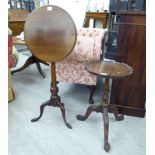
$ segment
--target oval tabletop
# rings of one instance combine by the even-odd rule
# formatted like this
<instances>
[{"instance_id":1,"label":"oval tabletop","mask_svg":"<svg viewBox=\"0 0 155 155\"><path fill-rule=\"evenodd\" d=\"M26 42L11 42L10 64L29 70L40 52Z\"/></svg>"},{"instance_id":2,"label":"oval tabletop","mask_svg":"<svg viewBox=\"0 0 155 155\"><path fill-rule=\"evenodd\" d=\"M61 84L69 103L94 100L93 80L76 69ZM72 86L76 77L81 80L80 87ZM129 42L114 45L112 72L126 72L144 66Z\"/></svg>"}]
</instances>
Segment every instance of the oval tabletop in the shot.
<instances>
[{"instance_id":1,"label":"oval tabletop","mask_svg":"<svg viewBox=\"0 0 155 155\"><path fill-rule=\"evenodd\" d=\"M50 62L54 62L62 59L69 55L70 53L73 49L76 41L77 35L76 27L70 15L63 9L57 6L51 5L45 5L47 6L43 6L36 9L28 16L26 21L24 30L25 40L28 47L34 56L44 61Z\"/></svg>"},{"instance_id":2,"label":"oval tabletop","mask_svg":"<svg viewBox=\"0 0 155 155\"><path fill-rule=\"evenodd\" d=\"M86 70L92 74L94 74L94 75L106 78L119 78L131 75L133 72L133 71L132 67L131 67L126 64L117 62L109 61L106 61L102 62L96 62L90 63L85 66Z\"/></svg>"}]
</instances>

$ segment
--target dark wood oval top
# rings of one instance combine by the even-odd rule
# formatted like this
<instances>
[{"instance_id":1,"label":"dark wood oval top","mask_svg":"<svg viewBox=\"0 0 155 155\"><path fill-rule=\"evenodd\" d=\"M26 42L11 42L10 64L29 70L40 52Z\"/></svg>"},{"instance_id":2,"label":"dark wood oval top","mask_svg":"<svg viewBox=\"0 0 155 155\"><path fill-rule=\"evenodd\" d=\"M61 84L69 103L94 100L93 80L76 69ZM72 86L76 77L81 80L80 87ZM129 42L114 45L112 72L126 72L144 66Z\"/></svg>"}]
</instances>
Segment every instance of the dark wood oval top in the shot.
<instances>
[{"instance_id":1,"label":"dark wood oval top","mask_svg":"<svg viewBox=\"0 0 155 155\"><path fill-rule=\"evenodd\" d=\"M127 64L116 62L109 61L106 61L102 62L96 62L90 63L85 66L86 70L92 74L94 74L94 75L106 78L119 78L131 75L133 72L133 71L132 67L128 66Z\"/></svg>"},{"instance_id":2,"label":"dark wood oval top","mask_svg":"<svg viewBox=\"0 0 155 155\"><path fill-rule=\"evenodd\" d=\"M71 17L66 11L61 8L57 6L51 5L45 5L47 6L43 6L36 9L28 16L26 21L24 30L25 40L28 47L33 54L35 56L40 59L44 61L50 62L54 62L62 59L69 55L72 50L74 47L76 41L77 35L76 27L75 26L74 22Z\"/></svg>"}]
</instances>

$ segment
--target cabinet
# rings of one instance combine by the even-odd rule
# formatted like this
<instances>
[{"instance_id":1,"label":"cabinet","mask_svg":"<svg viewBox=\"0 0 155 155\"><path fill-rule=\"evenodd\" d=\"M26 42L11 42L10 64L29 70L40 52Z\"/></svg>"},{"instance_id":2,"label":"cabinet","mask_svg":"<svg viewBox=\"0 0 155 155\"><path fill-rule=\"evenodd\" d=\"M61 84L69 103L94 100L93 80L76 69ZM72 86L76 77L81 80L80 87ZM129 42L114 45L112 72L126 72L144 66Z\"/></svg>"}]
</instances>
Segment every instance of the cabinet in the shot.
<instances>
[{"instance_id":1,"label":"cabinet","mask_svg":"<svg viewBox=\"0 0 155 155\"><path fill-rule=\"evenodd\" d=\"M119 26L119 16L116 15L116 10L114 11L110 11L109 15L108 28L108 39L107 46L107 50L105 54L105 58L110 59L115 59L115 55L117 46L118 30Z\"/></svg>"},{"instance_id":2,"label":"cabinet","mask_svg":"<svg viewBox=\"0 0 155 155\"><path fill-rule=\"evenodd\" d=\"M20 35L20 33L24 31L24 26L26 19L29 14L29 11L25 10L15 9L9 9L10 16L9 23L9 27L12 31L12 35L15 36Z\"/></svg>"},{"instance_id":3,"label":"cabinet","mask_svg":"<svg viewBox=\"0 0 155 155\"><path fill-rule=\"evenodd\" d=\"M118 11L119 12L123 10L128 12L132 10L132 11L137 12L144 10L145 10L146 6L146 0L131 0L133 1L125 0L110 0L109 8L109 12L108 31L108 37L107 50L105 54L105 58L109 59L113 59L114 60L115 58L117 45L118 31L120 19Z\"/></svg>"},{"instance_id":4,"label":"cabinet","mask_svg":"<svg viewBox=\"0 0 155 155\"><path fill-rule=\"evenodd\" d=\"M120 105L119 109L118 109L121 113L134 116L143 117L145 116L145 110L146 88L146 15L144 11L137 12L133 11L123 11L119 14L120 20L118 34L118 43L116 51L115 58L116 61L123 62L131 66L134 70L133 75L125 79L117 80L113 80L112 84L110 101L112 104L116 104Z\"/></svg>"},{"instance_id":5,"label":"cabinet","mask_svg":"<svg viewBox=\"0 0 155 155\"><path fill-rule=\"evenodd\" d=\"M95 26L96 20L101 20L103 25L103 28L106 28L107 26L107 22L109 13L107 12L86 12L86 16L85 27L89 27L89 23L90 19L94 19L94 28Z\"/></svg>"}]
</instances>

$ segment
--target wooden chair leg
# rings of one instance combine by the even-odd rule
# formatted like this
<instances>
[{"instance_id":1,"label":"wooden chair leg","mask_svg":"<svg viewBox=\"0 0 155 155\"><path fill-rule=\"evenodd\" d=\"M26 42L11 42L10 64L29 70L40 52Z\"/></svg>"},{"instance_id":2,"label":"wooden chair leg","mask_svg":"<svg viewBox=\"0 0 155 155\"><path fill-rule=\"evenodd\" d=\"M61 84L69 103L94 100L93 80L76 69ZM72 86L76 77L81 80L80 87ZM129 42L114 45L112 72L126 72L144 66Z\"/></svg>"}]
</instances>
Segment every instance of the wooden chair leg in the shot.
<instances>
[{"instance_id":1,"label":"wooden chair leg","mask_svg":"<svg viewBox=\"0 0 155 155\"><path fill-rule=\"evenodd\" d=\"M89 85L88 87L90 90L89 103L92 104L94 103L93 97L95 90L95 85Z\"/></svg>"}]
</instances>

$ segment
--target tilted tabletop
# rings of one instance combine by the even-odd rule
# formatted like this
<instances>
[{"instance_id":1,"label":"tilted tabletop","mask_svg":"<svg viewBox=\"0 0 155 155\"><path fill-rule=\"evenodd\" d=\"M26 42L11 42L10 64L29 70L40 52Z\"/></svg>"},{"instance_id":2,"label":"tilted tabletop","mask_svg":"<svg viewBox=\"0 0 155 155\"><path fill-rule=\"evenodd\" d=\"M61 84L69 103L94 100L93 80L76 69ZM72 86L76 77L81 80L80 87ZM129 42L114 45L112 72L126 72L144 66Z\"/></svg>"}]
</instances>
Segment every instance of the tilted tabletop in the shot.
<instances>
[{"instance_id":1,"label":"tilted tabletop","mask_svg":"<svg viewBox=\"0 0 155 155\"><path fill-rule=\"evenodd\" d=\"M24 30L25 40L28 47L34 56L44 61L50 62L54 62L62 59L69 55L72 50L74 47L76 41L77 35L76 27L71 17L66 11L61 8L57 6L52 5L48 5L46 6L40 7L31 12L31 14L27 17Z\"/></svg>"}]
</instances>

